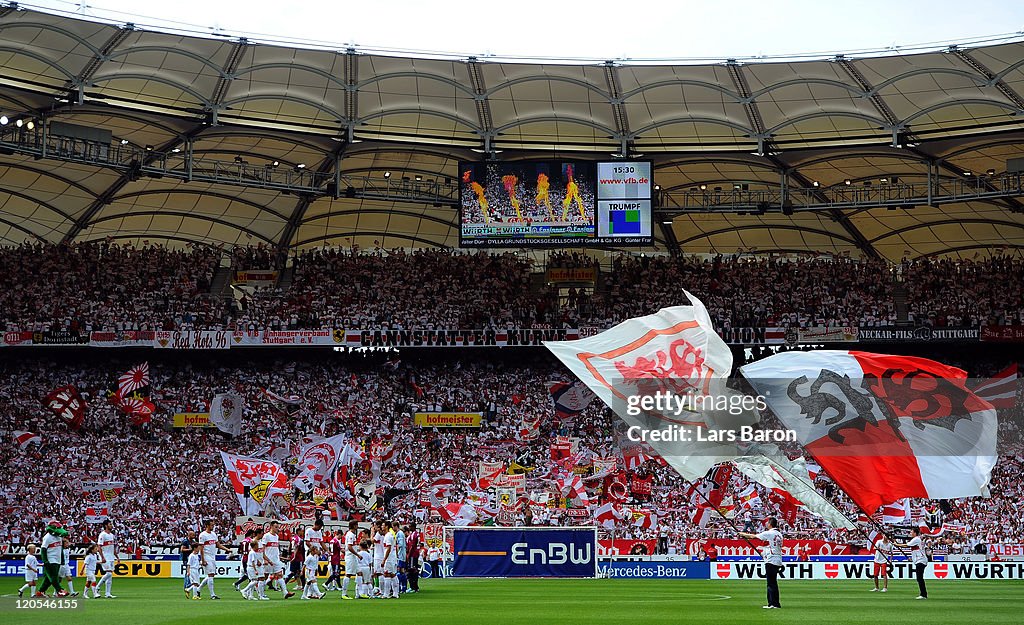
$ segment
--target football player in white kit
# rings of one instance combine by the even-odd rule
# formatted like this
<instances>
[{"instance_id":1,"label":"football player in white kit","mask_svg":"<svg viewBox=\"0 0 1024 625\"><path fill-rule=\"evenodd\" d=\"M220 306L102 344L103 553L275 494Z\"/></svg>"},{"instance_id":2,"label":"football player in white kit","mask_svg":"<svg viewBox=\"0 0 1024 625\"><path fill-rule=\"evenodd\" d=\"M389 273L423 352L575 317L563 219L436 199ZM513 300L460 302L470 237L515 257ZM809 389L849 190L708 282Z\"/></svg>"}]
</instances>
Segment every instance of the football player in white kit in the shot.
<instances>
[{"instance_id":1,"label":"football player in white kit","mask_svg":"<svg viewBox=\"0 0 1024 625\"><path fill-rule=\"evenodd\" d=\"M283 574L285 567L280 558L280 542L278 533L279 523L276 521L272 521L268 532L264 535L263 544L265 560L267 564L267 570L268 582L271 587L280 590L284 595L285 600L291 597L295 594L289 591L285 585L283 579Z\"/></svg>"},{"instance_id":2,"label":"football player in white kit","mask_svg":"<svg viewBox=\"0 0 1024 625\"><path fill-rule=\"evenodd\" d=\"M192 600L200 600L200 581L201 575L200 570L202 566L202 557L200 556L201 546L198 545L193 547L191 552L187 560L187 574L189 581L189 586Z\"/></svg>"},{"instance_id":3,"label":"football player in white kit","mask_svg":"<svg viewBox=\"0 0 1024 625\"><path fill-rule=\"evenodd\" d=\"M216 600L221 598L215 593L214 586L214 581L217 570L216 557L217 549L227 549L219 540L218 536L214 531L214 523L211 519L204 522L204 531L199 534L199 541L202 549L201 554L201 562L206 574L204 582L209 587L209 595L211 600Z\"/></svg>"},{"instance_id":4,"label":"football player in white kit","mask_svg":"<svg viewBox=\"0 0 1024 625\"><path fill-rule=\"evenodd\" d=\"M377 595L381 594L380 581L380 576L383 569L384 552L383 531L380 523L374 522L371 528L371 537L373 541L373 562L372 577L376 584L376 591L372 594Z\"/></svg>"},{"instance_id":5,"label":"football player in white kit","mask_svg":"<svg viewBox=\"0 0 1024 625\"><path fill-rule=\"evenodd\" d=\"M348 523L348 531L344 537L344 560L345 572L341 592L342 599L353 599L347 593L349 585L359 572L359 553L357 549L357 542L358 522L353 520ZM356 592L358 596L358 584Z\"/></svg>"},{"instance_id":6,"label":"football player in white kit","mask_svg":"<svg viewBox=\"0 0 1024 625\"><path fill-rule=\"evenodd\" d=\"M371 575L372 563L372 545L369 540L365 540L360 544L359 557L359 583L357 586L357 597L367 599L371 598L372 588L372 579Z\"/></svg>"},{"instance_id":7,"label":"football player in white kit","mask_svg":"<svg viewBox=\"0 0 1024 625\"><path fill-rule=\"evenodd\" d=\"M262 543L263 537L263 528L258 528L254 532L249 543L249 552L247 560L246 574L249 579L247 586L241 592L243 597L248 600L269 600L265 593L266 584L265 561Z\"/></svg>"},{"instance_id":8,"label":"football player in white kit","mask_svg":"<svg viewBox=\"0 0 1024 625\"><path fill-rule=\"evenodd\" d=\"M382 598L399 598L397 576L397 542L396 533L390 521L384 521L382 525L385 532L382 541L384 545L384 551L382 577L380 581Z\"/></svg>"},{"instance_id":9,"label":"football player in white kit","mask_svg":"<svg viewBox=\"0 0 1024 625\"><path fill-rule=\"evenodd\" d=\"M73 584L73 578L71 574L70 563L70 542L67 538L63 538L62 545L62 559L59 571L59 577L65 582L69 592L69 596L73 597L78 596L78 592L74 591Z\"/></svg>"},{"instance_id":10,"label":"football player in white kit","mask_svg":"<svg viewBox=\"0 0 1024 625\"><path fill-rule=\"evenodd\" d=\"M27 554L25 560L25 570L24 574L25 584L18 590L18 597L21 598L25 590L29 590L29 596L32 597L36 594L36 583L40 572L42 568L35 554L37 550L36 545L30 543L27 547Z\"/></svg>"},{"instance_id":11,"label":"football player in white kit","mask_svg":"<svg viewBox=\"0 0 1024 625\"><path fill-rule=\"evenodd\" d=\"M92 589L94 598L99 598L99 592L96 580L96 571L99 560L98 551L98 546L94 544L90 544L87 549L84 561L84 572L86 579L85 588L83 592L83 598L89 598L89 590Z\"/></svg>"},{"instance_id":12,"label":"football player in white kit","mask_svg":"<svg viewBox=\"0 0 1024 625\"><path fill-rule=\"evenodd\" d=\"M319 564L319 560L320 548L315 545L307 545L306 550L306 556L303 562L305 580L302 599L322 599L323 595L318 586L317 571ZM307 536L309 531L307 528Z\"/></svg>"},{"instance_id":13,"label":"football player in white kit","mask_svg":"<svg viewBox=\"0 0 1024 625\"><path fill-rule=\"evenodd\" d=\"M99 582L99 586L105 584L105 598L117 598L111 594L112 576L114 568L119 561L117 554L117 547L114 534L112 532L112 522L108 519L102 523L102 530L98 537L98 541L100 549L100 563L103 569L104 573Z\"/></svg>"}]
</instances>

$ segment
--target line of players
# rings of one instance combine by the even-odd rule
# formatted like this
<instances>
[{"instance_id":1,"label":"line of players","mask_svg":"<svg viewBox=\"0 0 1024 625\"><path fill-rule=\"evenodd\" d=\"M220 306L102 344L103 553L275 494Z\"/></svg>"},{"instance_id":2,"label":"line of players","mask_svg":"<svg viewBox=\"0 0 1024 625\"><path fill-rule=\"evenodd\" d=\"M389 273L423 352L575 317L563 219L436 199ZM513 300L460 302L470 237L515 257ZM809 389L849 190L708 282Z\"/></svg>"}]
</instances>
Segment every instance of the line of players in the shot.
<instances>
[{"instance_id":1,"label":"line of players","mask_svg":"<svg viewBox=\"0 0 1024 625\"><path fill-rule=\"evenodd\" d=\"M241 547L243 574L233 585L248 600L268 600L267 588L281 592L285 600L295 595L286 586L293 578L302 590L302 599L320 599L330 590L340 591L342 599L369 598L398 599L400 592L399 575L406 561L406 540L400 524L387 521L374 523L369 531L359 529L358 522L351 520L347 533L324 531L322 522L318 519L305 532L302 541L297 541L296 548L301 550L292 560L291 574L286 577L286 567L281 557L281 542L278 522L272 521L265 532L262 528L246 532ZM188 564L184 587L185 596L198 601L203 585L208 587L210 599L220 599L214 589L217 550L226 549L213 530L213 521L207 521L196 545L183 550L182 556ZM321 556L331 561L331 574L321 592L317 577ZM412 592L418 592L418 585L413 578ZM354 583L355 596L349 595L349 587Z\"/></svg>"},{"instance_id":2,"label":"line of players","mask_svg":"<svg viewBox=\"0 0 1024 625\"><path fill-rule=\"evenodd\" d=\"M44 535L39 548L34 544L28 545L25 561L24 585L18 590L18 596L22 598L27 590L33 598L46 597L47 588L54 587L56 597L77 596L70 566L70 542L65 531L63 536L48 530ZM117 597L111 593L113 572L118 561L116 541L110 521L105 521L97 538L98 542L87 545L84 563L85 587L82 594L83 598L88 599L92 590L92 598L100 598L100 585L106 586L103 598L112 599ZM46 527L64 530L59 522L52 522ZM47 564L56 568L56 574L48 574ZM41 574L44 578L42 585L36 585ZM67 584L68 590L63 589L62 582ZM42 561L36 556L37 550L42 557Z\"/></svg>"}]
</instances>

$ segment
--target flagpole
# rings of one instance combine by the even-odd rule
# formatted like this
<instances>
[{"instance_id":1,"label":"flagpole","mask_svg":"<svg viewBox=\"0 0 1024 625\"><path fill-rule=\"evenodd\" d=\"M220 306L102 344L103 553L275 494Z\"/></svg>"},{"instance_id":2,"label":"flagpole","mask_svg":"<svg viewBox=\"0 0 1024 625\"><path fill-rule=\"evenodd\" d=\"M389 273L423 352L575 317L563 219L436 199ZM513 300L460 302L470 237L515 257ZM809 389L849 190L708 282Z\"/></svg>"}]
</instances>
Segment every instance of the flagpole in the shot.
<instances>
[{"instance_id":1,"label":"flagpole","mask_svg":"<svg viewBox=\"0 0 1024 625\"><path fill-rule=\"evenodd\" d=\"M722 513L720 509L712 505L709 498L696 488L693 482L689 482L693 488L693 490L701 496L708 505L708 507L713 508L720 517L726 521L735 534L743 540L757 553L759 549L759 547L755 545L748 539L742 536L742 533L730 519L726 515ZM706 475L698 479L707 479Z\"/></svg>"},{"instance_id":2,"label":"flagpole","mask_svg":"<svg viewBox=\"0 0 1024 625\"><path fill-rule=\"evenodd\" d=\"M871 524L905 557L909 557L907 553L897 546L895 541L885 532L884 528L853 499L851 496L851 500L860 512L864 514ZM867 539L869 546L872 545L870 536L857 522L853 522L856 529ZM825 474L841 492L849 496L839 485L833 477L822 467L821 467L820 472ZM885 556L888 563L892 565L892 560L887 556ZM813 454L808 454L813 457ZM819 461L818 465L821 466Z\"/></svg>"}]
</instances>

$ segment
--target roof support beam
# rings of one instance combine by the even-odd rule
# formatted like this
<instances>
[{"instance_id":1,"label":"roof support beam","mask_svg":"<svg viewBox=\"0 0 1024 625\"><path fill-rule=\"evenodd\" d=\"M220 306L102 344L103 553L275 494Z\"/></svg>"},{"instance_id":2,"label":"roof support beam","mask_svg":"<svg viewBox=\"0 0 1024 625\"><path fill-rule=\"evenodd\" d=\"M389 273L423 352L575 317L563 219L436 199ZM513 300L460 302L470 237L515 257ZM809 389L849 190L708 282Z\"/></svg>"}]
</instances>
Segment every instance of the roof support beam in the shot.
<instances>
[{"instance_id":1,"label":"roof support beam","mask_svg":"<svg viewBox=\"0 0 1024 625\"><path fill-rule=\"evenodd\" d=\"M754 97L752 97L749 87L742 70L741 66L733 59L726 61L726 66L737 92L740 96L740 102L743 106L748 120L749 126L755 131L758 136L765 136L765 127Z\"/></svg>"},{"instance_id":2,"label":"roof support beam","mask_svg":"<svg viewBox=\"0 0 1024 625\"><path fill-rule=\"evenodd\" d=\"M188 143L201 133L206 126L201 124L188 131L183 137L172 139L151 152L147 152L147 156L143 160L138 167L122 172L118 179L99 195L73 224L67 234L63 237L62 242L67 243L73 242L78 235L88 227L93 219L103 207L111 203L121 190L131 182L138 174L138 170L159 160L162 156L173 148L184 142Z\"/></svg>"},{"instance_id":3,"label":"roof support beam","mask_svg":"<svg viewBox=\"0 0 1024 625\"><path fill-rule=\"evenodd\" d=\"M466 64L471 86L474 94L474 100L480 134L484 142L484 151L491 155L493 147L492 143L497 134L494 128L493 120L488 98L488 94L486 86L477 57L468 57Z\"/></svg>"},{"instance_id":4,"label":"roof support beam","mask_svg":"<svg viewBox=\"0 0 1024 625\"><path fill-rule=\"evenodd\" d=\"M1001 78L997 77L991 70L972 55L968 51L960 49L956 46L951 46L949 51L976 72L981 75L1005 97L1017 107L1019 111L1024 111L1024 99Z\"/></svg>"},{"instance_id":5,"label":"roof support beam","mask_svg":"<svg viewBox=\"0 0 1024 625\"><path fill-rule=\"evenodd\" d=\"M211 117L211 125L218 126L218 115L221 110L231 84L235 77L235 73L244 54L249 44L247 38L241 37L234 45L222 70L210 100L208 113Z\"/></svg>"},{"instance_id":6,"label":"roof support beam","mask_svg":"<svg viewBox=\"0 0 1024 625\"><path fill-rule=\"evenodd\" d=\"M888 124L892 128L896 128L900 125L899 120L893 111L851 61L842 55L835 56L835 63L840 66L851 79L860 87L863 92L870 94L868 98L881 116Z\"/></svg>"},{"instance_id":7,"label":"roof support beam","mask_svg":"<svg viewBox=\"0 0 1024 625\"><path fill-rule=\"evenodd\" d=\"M84 92L86 87L91 85L91 80L103 64L109 59L111 55L135 29L134 24L128 23L112 35L76 77L73 81L66 82L66 88L71 92L77 92L77 104L81 106L84 102Z\"/></svg>"},{"instance_id":8,"label":"roof support beam","mask_svg":"<svg viewBox=\"0 0 1024 625\"><path fill-rule=\"evenodd\" d=\"M860 250L867 256L874 259L883 258L867 239L853 224L841 209L834 208L828 210L829 216L845 230ZM785 172L783 178L790 177L801 186L807 188L814 188L811 181L797 170L787 168L784 163L775 156L768 155L768 159ZM823 192L819 191L814 194L822 201L827 201L827 197Z\"/></svg>"},{"instance_id":9,"label":"roof support beam","mask_svg":"<svg viewBox=\"0 0 1024 625\"><path fill-rule=\"evenodd\" d=\"M308 209L318 196L313 193L302 193L278 241L277 245L279 250L287 250L299 227L303 222ZM338 183L341 165L341 159L349 142L342 142L337 149L333 151L321 161L316 170L320 175L325 175L331 171L335 171L335 185ZM338 197L339 189L335 187L333 197Z\"/></svg>"},{"instance_id":10,"label":"roof support beam","mask_svg":"<svg viewBox=\"0 0 1024 625\"><path fill-rule=\"evenodd\" d=\"M628 158L630 154L630 144L633 138L630 132L630 125L624 104L625 100L622 93L621 84L618 73L618 68L614 61L606 61L603 66L608 94L608 101L611 107L616 130L616 137L619 141L622 158Z\"/></svg>"},{"instance_id":11,"label":"roof support beam","mask_svg":"<svg viewBox=\"0 0 1024 625\"><path fill-rule=\"evenodd\" d=\"M359 76L359 58L354 47L346 49L343 67L343 78L345 85L344 100L345 138L348 143L354 142L354 131L358 118Z\"/></svg>"}]
</instances>

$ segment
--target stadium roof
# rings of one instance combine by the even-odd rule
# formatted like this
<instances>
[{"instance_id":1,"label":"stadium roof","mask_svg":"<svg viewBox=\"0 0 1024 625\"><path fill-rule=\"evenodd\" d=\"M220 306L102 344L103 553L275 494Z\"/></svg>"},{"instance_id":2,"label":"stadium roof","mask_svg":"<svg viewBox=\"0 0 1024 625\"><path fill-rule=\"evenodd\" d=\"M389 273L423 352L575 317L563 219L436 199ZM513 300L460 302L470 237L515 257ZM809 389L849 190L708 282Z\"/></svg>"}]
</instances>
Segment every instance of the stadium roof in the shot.
<instances>
[{"instance_id":1,"label":"stadium roof","mask_svg":"<svg viewBox=\"0 0 1024 625\"><path fill-rule=\"evenodd\" d=\"M0 236L5 242L119 239L282 244L295 248L319 245L457 246L458 160L570 156L604 158L623 153L655 161L655 181L663 190L657 248L689 253L751 251L846 253L890 258L1024 250L1024 222L1018 177L1005 175L1008 160L1024 155L1024 42L966 47L914 54L800 61L671 65L514 63L475 59L393 57L348 50L304 49L150 31L6 7L0 7L0 111L10 122L0 128ZM58 123L112 133L109 150L88 149L53 130Z\"/></svg>"}]
</instances>

